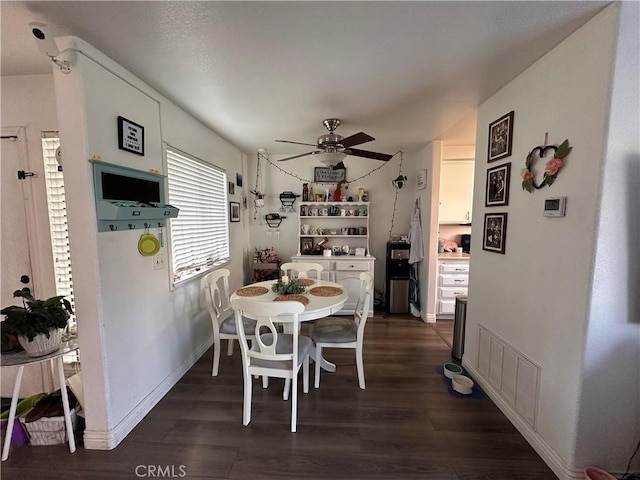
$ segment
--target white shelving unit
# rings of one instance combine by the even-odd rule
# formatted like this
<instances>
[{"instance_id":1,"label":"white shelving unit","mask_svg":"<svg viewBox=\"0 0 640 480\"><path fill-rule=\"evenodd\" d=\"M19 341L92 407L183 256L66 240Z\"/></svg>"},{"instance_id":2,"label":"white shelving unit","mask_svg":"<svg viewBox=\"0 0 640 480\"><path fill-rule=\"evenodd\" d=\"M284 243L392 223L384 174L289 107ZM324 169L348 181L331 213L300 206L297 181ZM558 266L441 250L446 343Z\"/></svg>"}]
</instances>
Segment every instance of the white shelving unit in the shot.
<instances>
[{"instance_id":1,"label":"white shelving unit","mask_svg":"<svg viewBox=\"0 0 640 480\"><path fill-rule=\"evenodd\" d=\"M314 245L326 237L329 241L326 246L330 248L336 246L349 245L351 251L355 251L355 248L365 248L366 256L370 256L369 243L369 202L301 202L299 206L298 225L298 255L302 255L302 239L312 239ZM308 233L303 233L303 225L308 225Z\"/></svg>"},{"instance_id":2,"label":"white shelving unit","mask_svg":"<svg viewBox=\"0 0 640 480\"><path fill-rule=\"evenodd\" d=\"M344 286L348 293L349 297L343 308L338 314L348 315L354 313L359 293L360 283L359 276L361 272L368 272L374 279L374 266L375 258L371 256L369 248L369 219L370 207L369 202L301 202L299 206L298 225L298 254L291 259L292 262L313 262L321 264L324 268L321 277L326 280L337 282ZM304 239L311 239L315 245L324 238L329 239L325 247L333 249L334 246L350 245L350 255L333 255L329 257L321 255L306 255L302 252L300 247ZM302 233L302 225L309 225L309 234ZM356 248L361 248L365 251L363 255L355 255ZM373 316L373 302L371 302L369 314ZM331 207L336 215L329 215ZM349 233L343 234L343 229L348 229ZM320 215L325 208L327 215ZM354 214L357 208L358 215ZM308 214L312 212L317 214Z\"/></svg>"}]
</instances>

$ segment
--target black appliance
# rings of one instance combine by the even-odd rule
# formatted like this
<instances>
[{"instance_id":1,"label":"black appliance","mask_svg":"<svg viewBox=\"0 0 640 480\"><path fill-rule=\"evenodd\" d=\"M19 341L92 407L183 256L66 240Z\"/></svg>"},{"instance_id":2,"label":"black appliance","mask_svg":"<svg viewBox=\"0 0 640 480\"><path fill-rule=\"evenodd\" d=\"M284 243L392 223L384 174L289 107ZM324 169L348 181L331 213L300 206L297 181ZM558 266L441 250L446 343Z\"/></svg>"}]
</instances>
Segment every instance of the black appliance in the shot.
<instances>
[{"instance_id":1,"label":"black appliance","mask_svg":"<svg viewBox=\"0 0 640 480\"><path fill-rule=\"evenodd\" d=\"M462 248L464 253L470 253L471 238L471 234L462 234L461 237L461 245L460 245Z\"/></svg>"},{"instance_id":2,"label":"black appliance","mask_svg":"<svg viewBox=\"0 0 640 480\"><path fill-rule=\"evenodd\" d=\"M405 242L387 242L385 303L388 313L409 313L409 299L410 271L411 267L409 264L410 244Z\"/></svg>"}]
</instances>

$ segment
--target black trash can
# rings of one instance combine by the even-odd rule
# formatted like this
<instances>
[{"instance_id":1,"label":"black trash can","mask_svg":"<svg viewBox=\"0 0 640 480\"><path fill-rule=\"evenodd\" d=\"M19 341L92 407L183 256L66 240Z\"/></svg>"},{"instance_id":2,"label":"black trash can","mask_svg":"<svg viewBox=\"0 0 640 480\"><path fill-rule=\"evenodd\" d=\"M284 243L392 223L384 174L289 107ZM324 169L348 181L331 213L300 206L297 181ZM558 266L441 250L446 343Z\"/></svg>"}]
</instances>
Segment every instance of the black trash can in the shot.
<instances>
[{"instance_id":1,"label":"black trash can","mask_svg":"<svg viewBox=\"0 0 640 480\"><path fill-rule=\"evenodd\" d=\"M455 301L455 307L454 326L452 348L452 357L458 360L461 360L464 352L464 345L466 321L467 305L467 296L456 296Z\"/></svg>"}]
</instances>

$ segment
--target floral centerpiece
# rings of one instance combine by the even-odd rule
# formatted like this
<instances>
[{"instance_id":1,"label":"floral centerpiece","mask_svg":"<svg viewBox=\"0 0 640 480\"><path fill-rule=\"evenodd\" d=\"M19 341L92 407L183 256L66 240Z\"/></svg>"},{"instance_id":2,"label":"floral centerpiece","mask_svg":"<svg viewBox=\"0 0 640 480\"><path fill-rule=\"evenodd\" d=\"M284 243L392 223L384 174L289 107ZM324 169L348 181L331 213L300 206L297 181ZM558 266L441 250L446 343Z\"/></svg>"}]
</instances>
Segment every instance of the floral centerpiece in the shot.
<instances>
[{"instance_id":1,"label":"floral centerpiece","mask_svg":"<svg viewBox=\"0 0 640 480\"><path fill-rule=\"evenodd\" d=\"M301 294L305 292L305 287L301 283L299 279L290 279L286 276L283 276L283 278L277 280L277 282L272 286L272 290L276 293L280 295Z\"/></svg>"}]
</instances>

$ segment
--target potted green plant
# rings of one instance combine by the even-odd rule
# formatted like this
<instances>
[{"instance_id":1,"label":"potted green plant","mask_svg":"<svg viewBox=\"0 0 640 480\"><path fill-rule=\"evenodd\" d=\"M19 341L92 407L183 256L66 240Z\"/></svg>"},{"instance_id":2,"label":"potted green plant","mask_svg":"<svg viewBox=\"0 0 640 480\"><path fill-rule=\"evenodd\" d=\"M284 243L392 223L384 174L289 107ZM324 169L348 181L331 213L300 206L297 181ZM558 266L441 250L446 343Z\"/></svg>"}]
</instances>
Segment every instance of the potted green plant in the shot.
<instances>
[{"instance_id":1,"label":"potted green plant","mask_svg":"<svg viewBox=\"0 0 640 480\"><path fill-rule=\"evenodd\" d=\"M73 312L70 302L62 296L55 296L44 300L34 298L28 290L18 290L13 293L14 297L19 297L23 299L23 306L14 305L1 309L0 313L6 317L0 324L3 338L11 333L16 335L20 344L24 348L28 355L35 357L42 356L55 351L60 348L63 330L67 325L68 319Z\"/></svg>"}]
</instances>

